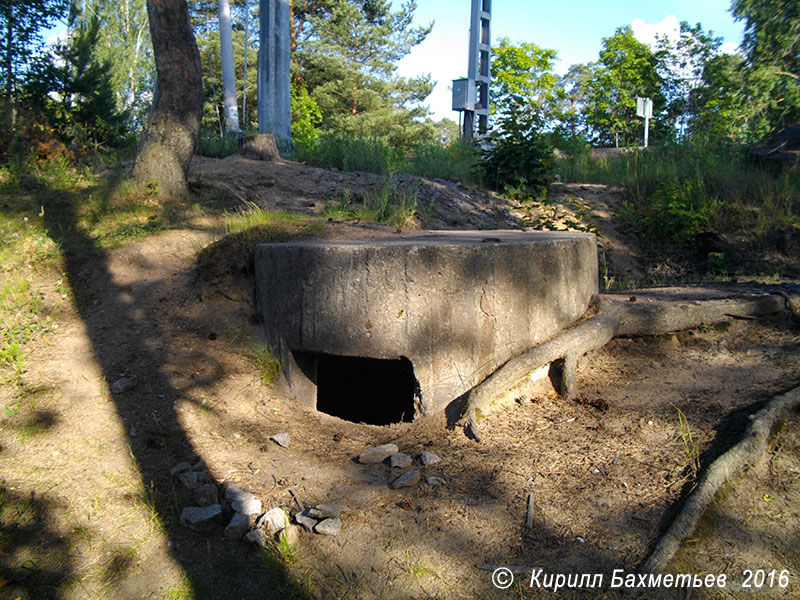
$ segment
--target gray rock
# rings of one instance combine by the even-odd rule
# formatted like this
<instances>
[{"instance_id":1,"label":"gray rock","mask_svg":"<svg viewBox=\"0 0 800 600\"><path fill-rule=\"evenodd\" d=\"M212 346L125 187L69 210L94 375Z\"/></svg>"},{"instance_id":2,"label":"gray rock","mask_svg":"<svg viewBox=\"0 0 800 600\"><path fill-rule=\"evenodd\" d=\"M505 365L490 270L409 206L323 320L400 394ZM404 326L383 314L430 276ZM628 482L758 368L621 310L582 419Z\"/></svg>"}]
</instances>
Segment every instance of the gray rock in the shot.
<instances>
[{"instance_id":1,"label":"gray rock","mask_svg":"<svg viewBox=\"0 0 800 600\"><path fill-rule=\"evenodd\" d=\"M199 460L199 461L192 465L191 468L192 471L205 471L206 469L206 465L204 461L203 460Z\"/></svg>"},{"instance_id":2,"label":"gray rock","mask_svg":"<svg viewBox=\"0 0 800 600\"><path fill-rule=\"evenodd\" d=\"M257 515L261 513L262 509L262 502L257 498L253 497L247 499L231 501L231 507L234 511L249 515Z\"/></svg>"},{"instance_id":3,"label":"gray rock","mask_svg":"<svg viewBox=\"0 0 800 600\"><path fill-rule=\"evenodd\" d=\"M311 517L306 514L301 513L297 513L294 518L296 522L305 528L309 532L313 531L317 524L317 520Z\"/></svg>"},{"instance_id":4,"label":"gray rock","mask_svg":"<svg viewBox=\"0 0 800 600\"><path fill-rule=\"evenodd\" d=\"M188 489L193 490L203 485L210 483L210 478L208 474L204 472L185 472L178 475L179 479Z\"/></svg>"},{"instance_id":5,"label":"gray rock","mask_svg":"<svg viewBox=\"0 0 800 600\"><path fill-rule=\"evenodd\" d=\"M177 476L185 472L191 471L191 464L185 461L180 463L179 463L172 468L170 472L171 476Z\"/></svg>"},{"instance_id":6,"label":"gray rock","mask_svg":"<svg viewBox=\"0 0 800 600\"><path fill-rule=\"evenodd\" d=\"M426 451L422 453L419 459L421 464L425 466L433 465L437 463L441 460L434 452Z\"/></svg>"},{"instance_id":7,"label":"gray rock","mask_svg":"<svg viewBox=\"0 0 800 600\"><path fill-rule=\"evenodd\" d=\"M412 463L411 457L406 454L397 452L391 455L390 458L390 466L393 468L402 468L400 469L408 468Z\"/></svg>"},{"instance_id":8,"label":"gray rock","mask_svg":"<svg viewBox=\"0 0 800 600\"><path fill-rule=\"evenodd\" d=\"M391 487L394 489L405 487L410 487L414 486L418 484L420 480L420 470L410 470L405 473L391 483Z\"/></svg>"},{"instance_id":9,"label":"gray rock","mask_svg":"<svg viewBox=\"0 0 800 600\"><path fill-rule=\"evenodd\" d=\"M288 433L282 432L271 436L270 439L280 446L284 448L288 448L290 444L290 437Z\"/></svg>"},{"instance_id":10,"label":"gray rock","mask_svg":"<svg viewBox=\"0 0 800 600\"><path fill-rule=\"evenodd\" d=\"M222 513L222 507L218 504L214 504L206 507L187 507L183 509L180 518L180 522L184 525L194 528L199 528L208 525L216 520Z\"/></svg>"},{"instance_id":11,"label":"gray rock","mask_svg":"<svg viewBox=\"0 0 800 600\"><path fill-rule=\"evenodd\" d=\"M387 458L393 454L398 452L398 446L392 443L388 443L377 447L372 448L360 454L358 458L358 461L363 464L375 464L382 463Z\"/></svg>"},{"instance_id":12,"label":"gray rock","mask_svg":"<svg viewBox=\"0 0 800 600\"><path fill-rule=\"evenodd\" d=\"M204 484L194 489L194 497L199 506L209 506L219 502L218 495L218 491L216 485L212 484Z\"/></svg>"},{"instance_id":13,"label":"gray rock","mask_svg":"<svg viewBox=\"0 0 800 600\"><path fill-rule=\"evenodd\" d=\"M247 532L244 536L244 540L249 543L257 546L263 548L267 548L267 536L263 529L257 529L259 528Z\"/></svg>"},{"instance_id":14,"label":"gray rock","mask_svg":"<svg viewBox=\"0 0 800 600\"><path fill-rule=\"evenodd\" d=\"M257 498L252 494L242 490L232 485L228 485L225 489L225 499L231 503L237 501L248 500Z\"/></svg>"},{"instance_id":15,"label":"gray rock","mask_svg":"<svg viewBox=\"0 0 800 600\"><path fill-rule=\"evenodd\" d=\"M444 486L447 484L446 483L445 479L438 477L432 476L426 478L426 482L428 485L437 486Z\"/></svg>"},{"instance_id":16,"label":"gray rock","mask_svg":"<svg viewBox=\"0 0 800 600\"><path fill-rule=\"evenodd\" d=\"M236 512L227 526L224 531L224 535L226 539L239 540L252 528L252 521L251 516L238 512Z\"/></svg>"},{"instance_id":17,"label":"gray rock","mask_svg":"<svg viewBox=\"0 0 800 600\"><path fill-rule=\"evenodd\" d=\"M257 527L266 529L269 533L271 535L285 528L288 524L287 516L283 509L279 508L273 508L257 519L256 525Z\"/></svg>"},{"instance_id":18,"label":"gray rock","mask_svg":"<svg viewBox=\"0 0 800 600\"><path fill-rule=\"evenodd\" d=\"M136 387L138 383L137 379L135 375L129 375L119 379L113 383L110 387L110 391L115 394L122 393L126 392Z\"/></svg>"},{"instance_id":19,"label":"gray rock","mask_svg":"<svg viewBox=\"0 0 800 600\"><path fill-rule=\"evenodd\" d=\"M328 518L318 523L314 529L315 532L325 535L336 536L339 532L341 528L341 520L337 518Z\"/></svg>"},{"instance_id":20,"label":"gray rock","mask_svg":"<svg viewBox=\"0 0 800 600\"><path fill-rule=\"evenodd\" d=\"M350 508L344 505L328 503L318 504L315 508L310 508L307 512L310 517L317 519L334 518L338 518L341 514L350 512Z\"/></svg>"}]
</instances>

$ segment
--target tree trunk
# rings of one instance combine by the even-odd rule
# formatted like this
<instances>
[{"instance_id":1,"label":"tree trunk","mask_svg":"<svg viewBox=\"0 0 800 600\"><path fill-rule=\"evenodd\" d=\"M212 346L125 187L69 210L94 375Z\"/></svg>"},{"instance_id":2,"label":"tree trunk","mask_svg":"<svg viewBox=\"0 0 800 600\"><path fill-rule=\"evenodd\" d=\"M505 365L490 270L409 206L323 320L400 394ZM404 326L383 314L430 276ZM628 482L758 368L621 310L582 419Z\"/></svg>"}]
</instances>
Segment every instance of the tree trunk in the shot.
<instances>
[{"instance_id":1,"label":"tree trunk","mask_svg":"<svg viewBox=\"0 0 800 600\"><path fill-rule=\"evenodd\" d=\"M13 0L9 0L7 7L7 26L6 49L6 69L7 67L6 94L9 102L12 100L14 84L13 83L13 26L14 22L13 17Z\"/></svg>"},{"instance_id":2,"label":"tree trunk","mask_svg":"<svg viewBox=\"0 0 800 600\"><path fill-rule=\"evenodd\" d=\"M195 39L191 29L185 0L148 0L147 6L158 81L153 111L146 121L139 142L134 174L137 184L155 192L160 196L182 196L188 194L187 177L189 165L199 136L203 102L200 58Z\"/></svg>"},{"instance_id":3,"label":"tree trunk","mask_svg":"<svg viewBox=\"0 0 800 600\"><path fill-rule=\"evenodd\" d=\"M246 116L247 98L247 79L248 57L249 33L249 5L248 0L244 0L244 47L243 66L242 111L242 118L243 130L247 131L247 120Z\"/></svg>"},{"instance_id":4,"label":"tree trunk","mask_svg":"<svg viewBox=\"0 0 800 600\"><path fill-rule=\"evenodd\" d=\"M239 132L239 126L238 109L236 99L236 87L234 67L230 5L228 0L218 0L218 7L220 42L220 50L223 86L223 100L225 108L225 129L229 132Z\"/></svg>"}]
</instances>

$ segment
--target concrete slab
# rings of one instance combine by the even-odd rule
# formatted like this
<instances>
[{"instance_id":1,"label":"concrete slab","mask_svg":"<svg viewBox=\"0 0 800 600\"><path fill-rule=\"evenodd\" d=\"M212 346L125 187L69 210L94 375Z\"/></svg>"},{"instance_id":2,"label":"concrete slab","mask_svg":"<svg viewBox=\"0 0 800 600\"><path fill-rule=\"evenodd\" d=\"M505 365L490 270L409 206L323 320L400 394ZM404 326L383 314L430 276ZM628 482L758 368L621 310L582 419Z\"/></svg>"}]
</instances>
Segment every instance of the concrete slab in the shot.
<instances>
[{"instance_id":1,"label":"concrete slab","mask_svg":"<svg viewBox=\"0 0 800 600\"><path fill-rule=\"evenodd\" d=\"M415 414L440 411L512 357L578 321L598 294L596 236L582 233L499 231L428 231L406 237L329 242L305 241L259 245L255 252L256 298L270 344L284 365L279 384L282 390L312 408L317 406L317 368L320 358L329 355L410 361L418 385L414 401ZM382 389L374 389L374 402L382 402ZM355 386L358 373L351 375Z\"/></svg>"}]
</instances>

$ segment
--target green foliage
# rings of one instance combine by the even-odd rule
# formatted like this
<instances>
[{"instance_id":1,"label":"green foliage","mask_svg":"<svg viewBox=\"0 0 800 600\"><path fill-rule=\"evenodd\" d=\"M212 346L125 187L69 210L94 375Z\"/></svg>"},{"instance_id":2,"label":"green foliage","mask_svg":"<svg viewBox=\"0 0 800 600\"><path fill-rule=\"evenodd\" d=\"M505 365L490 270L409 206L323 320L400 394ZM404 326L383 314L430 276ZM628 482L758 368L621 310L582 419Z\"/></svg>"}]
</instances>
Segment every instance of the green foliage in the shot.
<instances>
[{"instance_id":1,"label":"green foliage","mask_svg":"<svg viewBox=\"0 0 800 600\"><path fill-rule=\"evenodd\" d=\"M237 153L240 136L236 133L232 132L227 132L220 136L218 132L214 131L203 130L198 141L197 153L202 156L217 158L223 158Z\"/></svg>"},{"instance_id":2,"label":"green foliage","mask_svg":"<svg viewBox=\"0 0 800 600\"><path fill-rule=\"evenodd\" d=\"M21 74L25 73L30 59L41 47L41 31L46 29L57 19L65 15L69 4L68 0L27 0L23 2L12 0L0 0L0 29L4 36L2 46L2 60L0 60L0 76L4 85L7 99L16 99L17 82Z\"/></svg>"},{"instance_id":3,"label":"green foliage","mask_svg":"<svg viewBox=\"0 0 800 600\"><path fill-rule=\"evenodd\" d=\"M731 12L736 19L745 21L745 29L743 46L747 53L749 61L754 67L772 66L791 73L795 76L800 76L800 6L796 1L778 0L732 0Z\"/></svg>"},{"instance_id":4,"label":"green foliage","mask_svg":"<svg viewBox=\"0 0 800 600\"><path fill-rule=\"evenodd\" d=\"M386 139L378 137L360 137L346 132L324 131L315 141L308 143L299 142L296 146L295 154L297 159L322 167L329 168L333 167L345 171L362 171L383 174L397 171L402 163L402 153L391 145Z\"/></svg>"},{"instance_id":5,"label":"green foliage","mask_svg":"<svg viewBox=\"0 0 800 600\"><path fill-rule=\"evenodd\" d=\"M473 146L460 140L450 143L442 143L432 140L417 144L410 152L405 153L394 145L390 139L383 137L357 135L347 132L322 131L316 139L310 142L298 140L295 146L294 159L325 168L335 168L345 171L357 171L388 175L393 173L406 172L425 177L437 177L469 183L477 183L475 169L479 154Z\"/></svg>"},{"instance_id":6,"label":"green foliage","mask_svg":"<svg viewBox=\"0 0 800 600\"><path fill-rule=\"evenodd\" d=\"M535 114L526 111L525 105L521 103L509 106L510 112L501 122L500 127L487 147L482 150L479 166L483 182L491 188L518 197L534 196L553 181L555 172L555 159L553 149L546 137L538 131L539 122Z\"/></svg>"},{"instance_id":7,"label":"green foliage","mask_svg":"<svg viewBox=\"0 0 800 600\"><path fill-rule=\"evenodd\" d=\"M702 85L705 65L716 56L718 50L722 43L722 38L713 38L713 32L705 33L699 23L692 27L685 21L680 23L678 38L674 40L667 36L657 38L655 54L658 62L658 72L662 79L662 92L668 105L661 118L671 126L678 128L679 135L685 135L689 122L698 114L700 107L704 104L702 96L693 92Z\"/></svg>"},{"instance_id":8,"label":"green foliage","mask_svg":"<svg viewBox=\"0 0 800 600\"><path fill-rule=\"evenodd\" d=\"M657 60L648 46L636 40L630 26L617 29L615 35L604 39L599 61L591 65L592 77L587 83L585 115L587 123L592 127L599 143L620 146L637 143L643 137L643 120L635 116L637 97L650 97L653 101L654 118L658 119L666 104L661 91L662 81L657 70Z\"/></svg>"},{"instance_id":9,"label":"green foliage","mask_svg":"<svg viewBox=\"0 0 800 600\"><path fill-rule=\"evenodd\" d=\"M344 196L338 203L331 205L325 211L324 217L338 220L357 219L377 222L396 227L408 226L417 213L418 205L418 199L417 194L404 188L392 177L385 177L377 189L361 193L358 198L353 198L351 194L346 191Z\"/></svg>"},{"instance_id":10,"label":"green foliage","mask_svg":"<svg viewBox=\"0 0 800 600\"><path fill-rule=\"evenodd\" d=\"M193 0L188 3L195 36L200 54L204 92L203 129L208 132L217 131L220 136L224 135L224 110L220 47L220 40L217 16L218 5L216 1L207 1ZM251 13L259 4L251 0L248 5L231 1L231 14L233 30L233 45L234 71L237 84L237 105L242 108L239 115L240 128L246 132L257 131L257 77L256 50L253 46L253 31L257 29L258 21ZM247 80L244 85L245 46L247 46ZM244 25L245 17L248 23L247 37L245 36ZM242 95L247 94L245 103Z\"/></svg>"},{"instance_id":11,"label":"green foliage","mask_svg":"<svg viewBox=\"0 0 800 600\"><path fill-rule=\"evenodd\" d=\"M544 49L530 42L519 42L513 45L508 38L501 38L498 45L492 50L492 113L499 115L508 115L520 99L528 105L530 110L534 110L542 121L553 113L557 101L563 94L563 89L559 88L557 76L552 72L557 55L555 50Z\"/></svg>"},{"instance_id":12,"label":"green foliage","mask_svg":"<svg viewBox=\"0 0 800 600\"><path fill-rule=\"evenodd\" d=\"M787 174L777 177L756 168L749 168L745 162L746 148L728 145L710 145L685 142L643 151L626 152L614 159L593 159L585 155L562 161L559 166L562 178L574 181L624 186L627 192L627 201L621 214L653 251L675 250L694 235L707 231L759 237L770 231L800 228L800 176Z\"/></svg>"},{"instance_id":13,"label":"green foliage","mask_svg":"<svg viewBox=\"0 0 800 600\"><path fill-rule=\"evenodd\" d=\"M322 121L322 113L317 103L309 94L306 88L293 81L291 89L291 109L292 121L291 130L293 141L297 144L307 146L314 143L319 137L319 126Z\"/></svg>"},{"instance_id":14,"label":"green foliage","mask_svg":"<svg viewBox=\"0 0 800 600\"><path fill-rule=\"evenodd\" d=\"M451 143L443 144L434 142L423 144L417 147L411 157L408 165L404 170L423 177L436 177L461 182L465 184L478 184L476 171L479 155L474 145L460 139Z\"/></svg>"},{"instance_id":15,"label":"green foliage","mask_svg":"<svg viewBox=\"0 0 800 600\"><path fill-rule=\"evenodd\" d=\"M118 111L109 73L111 63L99 60L95 52L100 33L100 21L96 16L84 21L78 19L79 15L73 11L70 17L70 32L67 41L56 46L52 55L42 56L33 64L23 94L28 104L43 113L60 137L74 149L97 152L123 146L127 143L127 115Z\"/></svg>"},{"instance_id":16,"label":"green foliage","mask_svg":"<svg viewBox=\"0 0 800 600\"><path fill-rule=\"evenodd\" d=\"M118 110L128 117L128 129L138 130L151 107L153 90L155 83L155 69L145 0L84 0L82 13L79 17L79 23L86 27L95 17L102 25L93 51L98 61L106 66Z\"/></svg>"},{"instance_id":17,"label":"green foliage","mask_svg":"<svg viewBox=\"0 0 800 600\"><path fill-rule=\"evenodd\" d=\"M750 136L750 131L763 129L754 123L754 114L757 110L757 104L752 97L749 102L740 92L746 85L745 61L741 56L723 54L711 58L704 64L701 84L693 90L692 94L697 110L689 122L689 132L693 139L722 140L736 143L746 141Z\"/></svg>"},{"instance_id":18,"label":"green foliage","mask_svg":"<svg viewBox=\"0 0 800 600\"><path fill-rule=\"evenodd\" d=\"M253 344L251 351L251 358L258 372L261 383L265 386L271 386L278 378L283 369L283 364L275 355L271 347L265 344Z\"/></svg>"},{"instance_id":19,"label":"green foliage","mask_svg":"<svg viewBox=\"0 0 800 600\"><path fill-rule=\"evenodd\" d=\"M345 131L353 135L387 137L397 147L407 151L422 140L433 136L432 125L424 121L428 109L420 104L432 92L433 84L429 76L403 78L396 75L396 63L427 36L432 27L411 27L415 6L413 1L404 2L397 12L387 0L372 0L368 2L350 2L343 0L331 0L327 2L299 2L294 15L301 21L295 33L294 77L309 93L320 109L323 129Z\"/></svg>"}]
</instances>

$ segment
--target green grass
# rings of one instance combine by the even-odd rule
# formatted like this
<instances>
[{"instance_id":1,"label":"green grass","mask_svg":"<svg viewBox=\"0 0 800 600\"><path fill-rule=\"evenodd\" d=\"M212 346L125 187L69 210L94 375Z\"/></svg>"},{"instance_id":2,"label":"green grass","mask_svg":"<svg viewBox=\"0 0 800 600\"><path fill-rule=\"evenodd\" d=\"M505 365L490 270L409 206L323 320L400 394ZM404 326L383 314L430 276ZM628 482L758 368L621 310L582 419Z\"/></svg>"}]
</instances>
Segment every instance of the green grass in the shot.
<instances>
[{"instance_id":1,"label":"green grass","mask_svg":"<svg viewBox=\"0 0 800 600\"><path fill-rule=\"evenodd\" d=\"M479 182L476 169L478 155L474 147L468 143L454 143L446 146L433 141L420 144L407 154L395 147L386 138L356 136L350 133L338 132L325 132L315 140L307 143L298 143L291 158L324 168L335 168L346 172L357 171L388 175L399 173L408 173L423 177L434 177L458 181L467 184L475 184Z\"/></svg>"},{"instance_id":2,"label":"green grass","mask_svg":"<svg viewBox=\"0 0 800 600\"><path fill-rule=\"evenodd\" d=\"M700 446L693 436L685 414L678 406L673 405L677 412L679 424L678 428L688 466L691 472L692 480L696 480L701 467L700 460Z\"/></svg>"},{"instance_id":3,"label":"green grass","mask_svg":"<svg viewBox=\"0 0 800 600\"><path fill-rule=\"evenodd\" d=\"M410 158L407 171L412 174L424 177L433 177L457 181L469 185L476 185L481 182L476 169L479 157L475 148L471 143L461 141L447 145L432 143L424 144L418 147Z\"/></svg>"},{"instance_id":4,"label":"green grass","mask_svg":"<svg viewBox=\"0 0 800 600\"><path fill-rule=\"evenodd\" d=\"M59 302L73 300L75 293L64 273L63 257L117 247L175 226L183 226L207 215L220 215L235 204L230 197L221 198L218 190L201 188L194 195L195 203L192 207L176 201L161 201L141 191L120 171L104 178L95 177L88 167L75 164L63 156L43 162L31 156L16 156L0 167L0 383L11 383L20 391L24 386L26 345L53 329L55 313Z\"/></svg>"},{"instance_id":5,"label":"green grass","mask_svg":"<svg viewBox=\"0 0 800 600\"><path fill-rule=\"evenodd\" d=\"M324 218L336 220L347 220L354 219L379 222L390 226L401 227L410 224L418 211L419 204L417 193L403 189L403 187L395 184L393 178L386 177L381 183L380 187L375 190L362 193L356 200L347 191L343 198L337 203L329 205L323 214Z\"/></svg>"},{"instance_id":6,"label":"green grass","mask_svg":"<svg viewBox=\"0 0 800 600\"><path fill-rule=\"evenodd\" d=\"M404 158L401 152L391 146L388 141L377 137L358 137L348 133L330 132L324 132L318 139L310 143L296 145L293 157L297 160L303 161L313 165L325 168L336 168L343 171L359 171L384 174L400 171L404 166Z\"/></svg>"},{"instance_id":7,"label":"green grass","mask_svg":"<svg viewBox=\"0 0 800 600\"><path fill-rule=\"evenodd\" d=\"M197 154L208 157L215 158L223 158L237 153L240 136L235 133L227 133L221 136L216 132L205 132L201 132L198 142Z\"/></svg>"},{"instance_id":8,"label":"green grass","mask_svg":"<svg viewBox=\"0 0 800 600\"><path fill-rule=\"evenodd\" d=\"M269 386L277 380L284 366L278 357L276 357L271 347L266 344L253 344L249 356L258 371L260 380L263 385Z\"/></svg>"},{"instance_id":9,"label":"green grass","mask_svg":"<svg viewBox=\"0 0 800 600\"><path fill-rule=\"evenodd\" d=\"M641 151L631 151L613 159L593 158L586 152L578 153L571 159L563 159L559 165L562 181L624 186L627 193L627 201L620 216L632 226L643 241L659 248L686 240L699 233L710 231L758 237L775 230L800 229L800 176L796 174L779 175L745 164L745 148L733 146L705 146L683 143Z\"/></svg>"}]
</instances>

